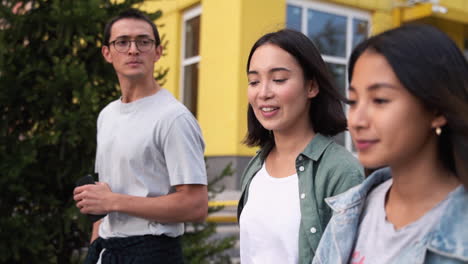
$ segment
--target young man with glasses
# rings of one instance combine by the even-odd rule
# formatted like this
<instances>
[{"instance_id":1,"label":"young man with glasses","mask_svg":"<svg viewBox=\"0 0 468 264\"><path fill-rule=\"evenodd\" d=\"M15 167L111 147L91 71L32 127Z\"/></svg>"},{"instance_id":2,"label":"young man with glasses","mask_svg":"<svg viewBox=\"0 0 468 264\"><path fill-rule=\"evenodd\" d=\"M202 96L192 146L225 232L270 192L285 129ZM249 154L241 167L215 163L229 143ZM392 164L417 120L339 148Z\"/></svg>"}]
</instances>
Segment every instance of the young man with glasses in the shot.
<instances>
[{"instance_id":1,"label":"young man with glasses","mask_svg":"<svg viewBox=\"0 0 468 264\"><path fill-rule=\"evenodd\" d=\"M131 9L114 18L106 25L102 53L106 61L112 64L117 74L122 94L121 98L111 103L102 110L98 119L96 170L99 175L99 182L78 187L74 190L74 198L81 213L97 215L108 214L93 225L92 242L85 263L183 263L182 252L179 238L184 232L183 221L203 221L207 214L207 183L204 159L204 143L199 126L190 112L166 90L160 87L154 79L154 63L160 59L162 52L159 35L155 24L138 10Z\"/></svg>"}]
</instances>

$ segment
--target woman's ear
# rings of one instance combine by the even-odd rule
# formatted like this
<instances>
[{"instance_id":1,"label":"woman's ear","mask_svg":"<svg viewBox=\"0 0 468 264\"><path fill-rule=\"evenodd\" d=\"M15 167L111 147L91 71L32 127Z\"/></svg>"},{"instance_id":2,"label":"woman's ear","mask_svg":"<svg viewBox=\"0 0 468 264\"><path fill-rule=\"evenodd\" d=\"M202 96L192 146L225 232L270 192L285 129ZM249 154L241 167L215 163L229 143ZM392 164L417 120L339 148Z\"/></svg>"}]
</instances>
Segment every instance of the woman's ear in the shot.
<instances>
[{"instance_id":1,"label":"woman's ear","mask_svg":"<svg viewBox=\"0 0 468 264\"><path fill-rule=\"evenodd\" d=\"M446 117L440 114L437 114L433 120L431 124L431 126L433 129L440 128L446 125L447 124L447 120Z\"/></svg>"},{"instance_id":2,"label":"woman's ear","mask_svg":"<svg viewBox=\"0 0 468 264\"><path fill-rule=\"evenodd\" d=\"M307 92L307 96L308 98L312 98L316 97L319 92L319 88L317 82L314 80L309 80L307 81L306 82Z\"/></svg>"}]
</instances>

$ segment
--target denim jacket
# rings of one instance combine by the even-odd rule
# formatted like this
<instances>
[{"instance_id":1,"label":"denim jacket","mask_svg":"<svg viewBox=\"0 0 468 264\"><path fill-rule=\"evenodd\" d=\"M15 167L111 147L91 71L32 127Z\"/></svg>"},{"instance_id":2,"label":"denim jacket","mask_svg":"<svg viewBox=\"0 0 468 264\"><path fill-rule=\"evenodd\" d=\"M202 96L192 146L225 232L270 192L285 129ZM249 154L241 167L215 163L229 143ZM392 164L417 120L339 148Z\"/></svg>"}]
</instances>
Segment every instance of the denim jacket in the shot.
<instances>
[{"instance_id":1,"label":"denim jacket","mask_svg":"<svg viewBox=\"0 0 468 264\"><path fill-rule=\"evenodd\" d=\"M464 188L459 188L453 195L449 205L446 209L440 222L419 241L414 243L411 247L404 248L394 263L429 264L455 264L468 263L468 191ZM389 168L385 168L375 172L370 176L361 184L340 195L326 199L326 201L332 209L334 213L322 237L314 259L312 264L335 264L348 263L354 248L361 215L365 204L366 197L374 187L391 178L391 172Z\"/></svg>"},{"instance_id":2,"label":"denim jacket","mask_svg":"<svg viewBox=\"0 0 468 264\"><path fill-rule=\"evenodd\" d=\"M325 203L325 198L333 196L343 192L363 181L364 177L363 169L355 157L343 147L337 144L330 138L317 133L316 135L301 154L296 158L296 172L298 176L299 182L301 220L299 234L299 263L309 263L311 262L323 232L328 222L331 217L332 211ZM242 194L238 207L238 219L245 204L247 203L249 186L253 178L261 168L263 163L271 148L264 148L251 160L244 172L241 181L241 190Z\"/></svg>"}]
</instances>

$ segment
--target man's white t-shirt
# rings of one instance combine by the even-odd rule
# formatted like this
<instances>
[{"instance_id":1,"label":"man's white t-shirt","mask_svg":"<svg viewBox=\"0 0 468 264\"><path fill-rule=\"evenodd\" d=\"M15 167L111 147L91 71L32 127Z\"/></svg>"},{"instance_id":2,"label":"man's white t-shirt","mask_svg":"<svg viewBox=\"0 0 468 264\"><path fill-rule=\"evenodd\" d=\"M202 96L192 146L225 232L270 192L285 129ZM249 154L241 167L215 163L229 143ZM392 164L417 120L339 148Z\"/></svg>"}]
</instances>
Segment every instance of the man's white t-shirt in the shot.
<instances>
[{"instance_id":1,"label":"man's white t-shirt","mask_svg":"<svg viewBox=\"0 0 468 264\"><path fill-rule=\"evenodd\" d=\"M98 119L96 166L96 171L99 175L99 181L108 183L113 192L143 197L154 197L166 195L175 191L174 186L184 184L207 184L206 171L204 159L204 143L198 123L190 112L165 89L161 89L153 95L145 97L130 103L122 103L120 99L111 103L102 110ZM160 223L118 212L111 212L104 218L99 230L99 235L103 238L142 235L159 235L163 234L173 237L182 235L184 230L183 223Z\"/></svg>"}]
</instances>

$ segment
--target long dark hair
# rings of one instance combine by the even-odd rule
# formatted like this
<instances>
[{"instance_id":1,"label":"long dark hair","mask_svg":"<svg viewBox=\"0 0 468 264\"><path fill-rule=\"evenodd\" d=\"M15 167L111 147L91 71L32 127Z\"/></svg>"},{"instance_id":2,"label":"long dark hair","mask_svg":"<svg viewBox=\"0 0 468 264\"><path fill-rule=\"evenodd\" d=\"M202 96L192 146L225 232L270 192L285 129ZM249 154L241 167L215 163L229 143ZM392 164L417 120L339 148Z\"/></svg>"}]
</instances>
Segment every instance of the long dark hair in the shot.
<instances>
[{"instance_id":1,"label":"long dark hair","mask_svg":"<svg viewBox=\"0 0 468 264\"><path fill-rule=\"evenodd\" d=\"M319 88L319 92L317 96L311 99L309 111L309 117L312 125L315 132L330 136L333 136L345 130L347 125L342 103L345 100L336 87L327 66L323 60L318 50L309 38L300 32L288 29L284 29L279 31L267 34L261 37L252 47L247 62L247 72L248 72L252 56L258 47L267 44L272 44L277 46L284 50L294 57L301 67L303 71L305 80L315 80ZM263 147L268 144L274 144L273 138L267 129L263 127L255 116L251 105L249 104L247 116L248 122L248 132L243 142L249 146L258 146Z\"/></svg>"},{"instance_id":2,"label":"long dark hair","mask_svg":"<svg viewBox=\"0 0 468 264\"><path fill-rule=\"evenodd\" d=\"M411 24L390 30L370 38L357 46L350 57L348 79L352 80L353 70L357 59L367 50L383 55L391 66L398 79L409 92L423 103L428 110L435 111L447 119L447 124L442 127L442 133L439 137L438 145L440 158L445 166L458 176L468 188L468 81L468 62L456 45L446 34L431 26L427 25Z\"/></svg>"}]
</instances>

